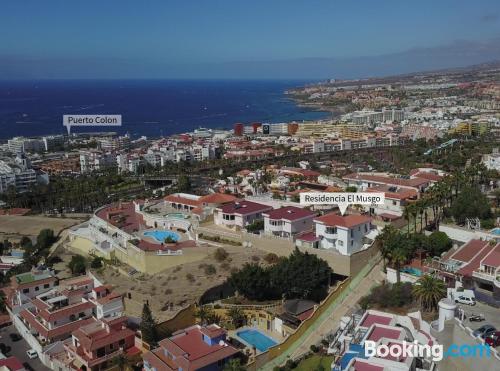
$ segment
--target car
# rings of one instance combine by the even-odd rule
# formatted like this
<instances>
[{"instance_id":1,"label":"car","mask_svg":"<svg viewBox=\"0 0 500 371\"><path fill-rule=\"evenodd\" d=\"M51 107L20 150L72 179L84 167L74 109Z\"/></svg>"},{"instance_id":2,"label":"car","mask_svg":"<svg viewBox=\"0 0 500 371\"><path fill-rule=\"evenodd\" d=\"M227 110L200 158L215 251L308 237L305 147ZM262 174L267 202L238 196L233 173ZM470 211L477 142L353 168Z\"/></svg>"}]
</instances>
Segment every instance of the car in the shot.
<instances>
[{"instance_id":1,"label":"car","mask_svg":"<svg viewBox=\"0 0 500 371\"><path fill-rule=\"evenodd\" d=\"M493 326L489 324L486 324L477 329L473 332L473 336L478 336L484 339L484 338L490 334L495 332L496 330L497 329Z\"/></svg>"},{"instance_id":2,"label":"car","mask_svg":"<svg viewBox=\"0 0 500 371\"><path fill-rule=\"evenodd\" d=\"M14 342L20 341L22 338L19 334L15 333L10 333L9 335L10 339Z\"/></svg>"},{"instance_id":3,"label":"car","mask_svg":"<svg viewBox=\"0 0 500 371\"><path fill-rule=\"evenodd\" d=\"M476 305L476 302L474 298L470 297L463 296L459 296L456 300L455 298L455 303L459 303L473 306Z\"/></svg>"},{"instance_id":4,"label":"car","mask_svg":"<svg viewBox=\"0 0 500 371\"><path fill-rule=\"evenodd\" d=\"M496 332L490 334L486 337L485 338L485 343L492 347L496 347L500 345L500 331L496 331Z\"/></svg>"},{"instance_id":5,"label":"car","mask_svg":"<svg viewBox=\"0 0 500 371\"><path fill-rule=\"evenodd\" d=\"M23 366L25 370L30 371L34 371L33 367L27 362L23 362Z\"/></svg>"},{"instance_id":6,"label":"car","mask_svg":"<svg viewBox=\"0 0 500 371\"><path fill-rule=\"evenodd\" d=\"M38 353L33 349L30 349L26 351L27 356L31 359L34 359L38 357Z\"/></svg>"}]
</instances>

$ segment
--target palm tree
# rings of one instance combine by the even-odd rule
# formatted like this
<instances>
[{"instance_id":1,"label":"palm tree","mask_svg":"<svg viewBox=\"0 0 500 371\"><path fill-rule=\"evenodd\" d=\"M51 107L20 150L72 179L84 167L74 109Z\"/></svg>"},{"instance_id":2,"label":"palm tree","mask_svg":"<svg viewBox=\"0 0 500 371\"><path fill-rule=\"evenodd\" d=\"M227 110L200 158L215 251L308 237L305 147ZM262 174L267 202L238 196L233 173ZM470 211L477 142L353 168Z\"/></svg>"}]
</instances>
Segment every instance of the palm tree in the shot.
<instances>
[{"instance_id":1,"label":"palm tree","mask_svg":"<svg viewBox=\"0 0 500 371\"><path fill-rule=\"evenodd\" d=\"M430 275L426 274L419 279L416 283L413 288L413 294L419 301L424 311L431 311L434 309L436 309L439 301L446 296L446 287L443 281Z\"/></svg>"},{"instance_id":2,"label":"palm tree","mask_svg":"<svg viewBox=\"0 0 500 371\"><path fill-rule=\"evenodd\" d=\"M237 328L241 326L245 320L245 316L242 310L238 307L233 307L228 310L227 315L231 320L231 321L235 328Z\"/></svg>"},{"instance_id":3,"label":"palm tree","mask_svg":"<svg viewBox=\"0 0 500 371\"><path fill-rule=\"evenodd\" d=\"M202 325L206 324L207 322L207 320L210 316L212 311L206 306L200 305L198 309L195 314L195 316L199 318Z\"/></svg>"},{"instance_id":4,"label":"palm tree","mask_svg":"<svg viewBox=\"0 0 500 371\"><path fill-rule=\"evenodd\" d=\"M397 247L390 253L391 257L391 261L395 270L396 270L397 283L400 283L401 278L400 275L400 270L402 266L403 265L407 262L408 258L408 251L403 247Z\"/></svg>"},{"instance_id":5,"label":"palm tree","mask_svg":"<svg viewBox=\"0 0 500 371\"><path fill-rule=\"evenodd\" d=\"M391 225L389 224L383 228L381 232L376 238L380 245L380 251L383 259L384 267L384 272L388 261L390 261L390 255L391 251L390 242L394 235L399 232Z\"/></svg>"}]
</instances>

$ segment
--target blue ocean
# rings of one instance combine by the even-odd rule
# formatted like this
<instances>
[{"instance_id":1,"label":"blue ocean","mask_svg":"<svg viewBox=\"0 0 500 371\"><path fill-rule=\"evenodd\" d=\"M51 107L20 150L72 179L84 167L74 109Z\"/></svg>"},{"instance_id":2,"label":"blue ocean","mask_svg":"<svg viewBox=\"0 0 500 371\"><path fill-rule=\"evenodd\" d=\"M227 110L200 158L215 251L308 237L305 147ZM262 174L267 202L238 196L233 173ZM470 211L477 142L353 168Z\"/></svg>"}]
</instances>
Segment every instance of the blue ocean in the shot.
<instances>
[{"instance_id":1,"label":"blue ocean","mask_svg":"<svg viewBox=\"0 0 500 371\"><path fill-rule=\"evenodd\" d=\"M306 120L324 118L330 114L324 112L308 111L298 106L284 94L286 89L304 85L308 81L251 81L229 80L224 81L194 80L190 81L170 80L84 80L60 81L49 80L45 81L0 81L0 138L4 139L19 135L28 136L65 133L66 129L62 126L62 115L67 114L122 114L122 128L110 128L122 134L129 132L134 137L142 136L156 137L191 131L199 127L220 128L232 128L235 122L249 123L254 122L285 122L295 120ZM96 129L72 129L76 131L100 131Z\"/></svg>"}]
</instances>

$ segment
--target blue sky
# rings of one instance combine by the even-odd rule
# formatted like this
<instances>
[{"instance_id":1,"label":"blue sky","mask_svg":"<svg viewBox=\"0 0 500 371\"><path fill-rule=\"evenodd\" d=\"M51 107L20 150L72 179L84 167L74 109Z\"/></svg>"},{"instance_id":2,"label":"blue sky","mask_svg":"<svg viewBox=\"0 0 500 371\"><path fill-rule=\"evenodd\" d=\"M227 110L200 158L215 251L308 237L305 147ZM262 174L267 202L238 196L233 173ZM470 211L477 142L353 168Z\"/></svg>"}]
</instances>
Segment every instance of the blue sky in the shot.
<instances>
[{"instance_id":1,"label":"blue sky","mask_svg":"<svg viewBox=\"0 0 500 371\"><path fill-rule=\"evenodd\" d=\"M181 0L177 1L165 0L91 0L79 1L57 0L2 1L0 8L0 67L0 78L31 76L40 77L107 77L165 77L199 77L217 75L218 68L237 68L224 63L242 62L246 63L309 58L336 58L345 59L398 53L417 48L433 48L463 42L483 42L500 37L500 2L496 0L425 0L415 1L393 0L354 0L350 1L320 0Z\"/></svg>"}]
</instances>

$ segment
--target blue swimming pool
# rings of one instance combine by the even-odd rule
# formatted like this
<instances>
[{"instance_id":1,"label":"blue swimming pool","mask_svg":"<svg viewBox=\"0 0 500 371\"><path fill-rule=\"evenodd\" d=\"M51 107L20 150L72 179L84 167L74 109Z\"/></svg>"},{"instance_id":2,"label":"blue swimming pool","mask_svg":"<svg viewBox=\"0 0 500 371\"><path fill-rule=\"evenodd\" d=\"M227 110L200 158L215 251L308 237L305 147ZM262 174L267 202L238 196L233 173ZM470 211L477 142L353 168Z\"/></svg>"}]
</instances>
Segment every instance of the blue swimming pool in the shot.
<instances>
[{"instance_id":1,"label":"blue swimming pool","mask_svg":"<svg viewBox=\"0 0 500 371\"><path fill-rule=\"evenodd\" d=\"M490 231L491 233L496 235L500 235L500 228L496 228Z\"/></svg>"},{"instance_id":2,"label":"blue swimming pool","mask_svg":"<svg viewBox=\"0 0 500 371\"><path fill-rule=\"evenodd\" d=\"M154 231L150 231L144 232L144 236L151 237L161 243L164 242L167 237L169 237L175 241L176 242L180 239L179 235L176 233L171 231L155 230Z\"/></svg>"},{"instance_id":3,"label":"blue swimming pool","mask_svg":"<svg viewBox=\"0 0 500 371\"><path fill-rule=\"evenodd\" d=\"M263 352L267 351L270 347L276 345L277 343L275 340L267 336L261 332L255 329L246 329L237 332L237 336L250 345L255 347L258 351Z\"/></svg>"},{"instance_id":4,"label":"blue swimming pool","mask_svg":"<svg viewBox=\"0 0 500 371\"><path fill-rule=\"evenodd\" d=\"M407 273L416 276L420 277L422 276L422 272L420 269L412 267L404 267L401 271L405 273Z\"/></svg>"}]
</instances>

